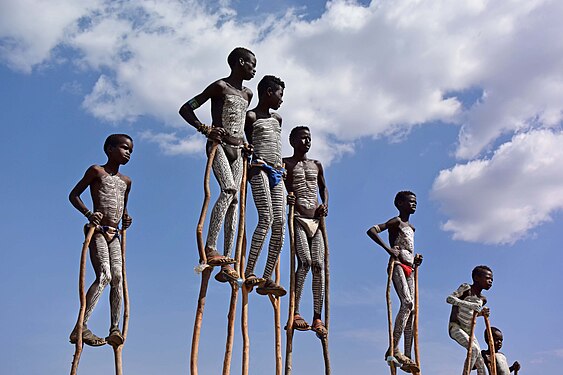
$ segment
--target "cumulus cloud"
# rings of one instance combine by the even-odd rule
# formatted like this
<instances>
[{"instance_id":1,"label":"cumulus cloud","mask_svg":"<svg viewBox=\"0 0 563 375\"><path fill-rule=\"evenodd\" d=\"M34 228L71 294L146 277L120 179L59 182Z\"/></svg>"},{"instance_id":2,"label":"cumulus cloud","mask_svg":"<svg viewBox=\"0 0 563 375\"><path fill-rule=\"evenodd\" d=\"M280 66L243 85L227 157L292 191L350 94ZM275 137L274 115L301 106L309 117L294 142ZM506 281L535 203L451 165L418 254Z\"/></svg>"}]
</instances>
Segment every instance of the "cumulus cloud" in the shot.
<instances>
[{"instance_id":1,"label":"cumulus cloud","mask_svg":"<svg viewBox=\"0 0 563 375\"><path fill-rule=\"evenodd\" d=\"M443 225L443 229L453 233L453 239L494 244L510 244L525 236L528 230L544 222L551 220L552 215L563 208L563 132L559 131L539 130L517 135L510 141L500 146L489 159L481 159L458 165L450 169L441 171L434 183L432 193L435 199L439 200L442 210L449 218Z\"/></svg>"}]
</instances>

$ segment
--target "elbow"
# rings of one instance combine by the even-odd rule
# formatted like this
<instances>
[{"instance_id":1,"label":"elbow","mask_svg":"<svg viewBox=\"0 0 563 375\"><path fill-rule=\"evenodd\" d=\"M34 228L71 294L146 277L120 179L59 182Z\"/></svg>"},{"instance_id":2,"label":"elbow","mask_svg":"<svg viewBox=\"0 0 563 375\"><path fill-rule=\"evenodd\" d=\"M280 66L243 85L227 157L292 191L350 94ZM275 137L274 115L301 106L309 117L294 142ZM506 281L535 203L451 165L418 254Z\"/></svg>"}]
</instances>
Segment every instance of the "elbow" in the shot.
<instances>
[{"instance_id":1,"label":"elbow","mask_svg":"<svg viewBox=\"0 0 563 375\"><path fill-rule=\"evenodd\" d=\"M450 296L449 295L446 299L446 303L451 304L455 303L454 302L454 299Z\"/></svg>"}]
</instances>

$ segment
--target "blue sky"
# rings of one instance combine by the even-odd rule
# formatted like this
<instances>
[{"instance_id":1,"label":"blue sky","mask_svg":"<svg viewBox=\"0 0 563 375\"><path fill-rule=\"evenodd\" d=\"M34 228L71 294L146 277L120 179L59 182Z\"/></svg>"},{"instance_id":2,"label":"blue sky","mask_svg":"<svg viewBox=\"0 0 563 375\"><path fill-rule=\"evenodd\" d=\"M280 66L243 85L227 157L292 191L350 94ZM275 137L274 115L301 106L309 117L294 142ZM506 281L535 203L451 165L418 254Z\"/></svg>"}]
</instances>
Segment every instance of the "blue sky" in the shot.
<instances>
[{"instance_id":1,"label":"blue sky","mask_svg":"<svg viewBox=\"0 0 563 375\"><path fill-rule=\"evenodd\" d=\"M3 308L0 313L5 337L0 352L0 374L55 374L69 372L73 348L67 341L78 311L77 281L83 219L66 197L89 165L105 163L102 145L107 134L125 131L136 140L132 161L121 170L134 179L128 207L134 221L128 233L128 277L132 306L129 337L123 353L126 373L143 375L188 373L191 335L200 278L192 271L197 262L195 228L201 204L205 141L177 116L178 107L213 80L229 74L225 58L234 46L245 46L257 53L257 78L247 84L254 92L260 76L273 73L286 81L284 103L279 112L284 119L284 140L293 126L308 123L314 136L311 156L323 161L330 195L328 223L331 255L331 353L334 374L386 373L383 354L387 346L385 292L387 256L364 234L369 227L394 216L393 195L404 188L417 192L419 207L411 222L416 226L415 247L425 256L420 275L421 300L420 335L423 370L428 375L460 373L465 352L446 335L450 308L444 297L469 279L472 267L485 263L493 269L495 281L488 295L492 323L505 333L504 351L510 362L518 360L526 374L557 373L563 364L560 315L563 305L555 288L563 282L559 269L563 261L559 241L563 202L563 91L561 25L562 4L554 1L314 1L224 1L208 3L193 1L69 1L5 1L0 4L0 119L3 129L1 156L6 169L0 189L4 213L0 233L6 244L1 254ZM200 349L200 374L219 374L223 356L229 287L211 282ZM251 374L272 374L274 366L272 311L267 298L250 295ZM321 347L313 334L296 333L293 369L297 373L323 374ZM113 357L110 347L86 348L80 366L80 374L112 373ZM103 336L110 322L107 291L94 313L89 326ZM288 287L288 240L281 255L282 283ZM232 372L240 370L241 338L237 327ZM255 208L249 196L247 232L251 232L256 222ZM302 311L309 320L313 303L307 285ZM209 106L202 107L197 114L209 123ZM287 300L282 300L282 322L287 318ZM482 345L483 323L476 328ZM292 152L285 141L284 154ZM94 278L89 268L87 284Z\"/></svg>"}]
</instances>

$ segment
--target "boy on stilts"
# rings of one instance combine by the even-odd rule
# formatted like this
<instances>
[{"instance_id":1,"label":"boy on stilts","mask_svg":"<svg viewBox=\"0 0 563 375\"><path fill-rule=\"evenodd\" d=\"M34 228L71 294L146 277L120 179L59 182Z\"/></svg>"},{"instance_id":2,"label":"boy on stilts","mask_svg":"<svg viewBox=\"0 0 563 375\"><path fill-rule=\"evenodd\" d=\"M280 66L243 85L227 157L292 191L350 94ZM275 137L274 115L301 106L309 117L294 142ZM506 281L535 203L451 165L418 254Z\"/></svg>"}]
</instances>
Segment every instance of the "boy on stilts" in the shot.
<instances>
[{"instance_id":1,"label":"boy on stilts","mask_svg":"<svg viewBox=\"0 0 563 375\"><path fill-rule=\"evenodd\" d=\"M328 333L321 318L325 293L325 243L319 226L321 217L328 216L328 190L326 186L322 164L318 160L308 159L307 154L311 146L311 134L309 128L305 126L299 126L292 129L289 137L290 143L294 150L293 156L283 159L287 170L286 187L288 192L293 192L294 196L288 196L288 203L293 204L295 208L294 222L295 234L295 244L298 261L298 265L295 275L295 307L293 319L293 328L300 330L309 330L309 325L300 314L300 304L304 283L308 272L312 267L313 313L312 329L322 338ZM322 203L317 202L320 195Z\"/></svg>"},{"instance_id":2,"label":"boy on stilts","mask_svg":"<svg viewBox=\"0 0 563 375\"><path fill-rule=\"evenodd\" d=\"M286 290L281 286L276 284L271 277L279 257L283 244L285 225L285 197L283 177L284 171L282 164L281 149L281 134L282 118L278 113L269 111L278 109L281 105L285 86L284 82L275 76L267 75L258 84L259 103L256 107L246 113L245 131L248 142L252 145L253 155L248 177L252 190L253 197L258 213L258 222L251 241L249 254L245 272L245 284L250 287L258 285L257 293L264 295L270 294L279 297L286 295ZM271 227L271 233L267 260L262 279L254 275L255 265L264 243L267 233Z\"/></svg>"},{"instance_id":3,"label":"boy on stilts","mask_svg":"<svg viewBox=\"0 0 563 375\"><path fill-rule=\"evenodd\" d=\"M472 324L474 326L473 320L474 311L479 316L489 315L489 308L484 306L487 301L484 295L481 294L482 290L489 290L493 282L493 274L491 269L486 266L482 265L474 268L472 272L472 278L473 282L471 285L466 283L462 284L457 290L447 297L446 302L452 305L449 323L449 333L450 337L466 349L468 349L471 341L471 356L467 365L471 369L476 367L478 375L486 375L485 366L480 350L478 342L471 331Z\"/></svg>"},{"instance_id":4,"label":"boy on stilts","mask_svg":"<svg viewBox=\"0 0 563 375\"><path fill-rule=\"evenodd\" d=\"M394 262L392 278L394 288L400 300L400 308L395 319L395 323L392 336L393 348L390 347L385 355L386 359L391 356L399 362L401 369L407 372L415 373L420 371L417 365L411 358L413 339L414 307L414 284L413 269L422 263L422 255L414 253L414 227L409 221L410 215L415 213L417 205L416 195L409 191L399 191L394 200L394 204L399 211L399 215L382 224L375 225L367 231L369 237L388 252L391 258L390 264ZM379 233L389 230L389 245L382 240ZM399 351L398 344L404 332L404 354Z\"/></svg>"},{"instance_id":5,"label":"boy on stilts","mask_svg":"<svg viewBox=\"0 0 563 375\"><path fill-rule=\"evenodd\" d=\"M238 199L237 195L241 184L243 163L242 150L245 146L244 137L244 126L246 110L253 96L252 91L243 85L243 81L252 79L255 75L256 63L255 54L246 48L238 47L231 52L227 59L231 71L228 77L222 78L212 83L202 92L182 105L179 112L186 122L193 126L208 138L206 149L208 156L215 141L219 143L212 166L214 174L219 184L221 192L212 210L205 250L208 266L221 266L221 270L215 277L218 281L223 282L231 281L236 282L239 276L231 265L236 262L231 256L238 219ZM207 126L201 122L193 111L211 99L211 108L212 126ZM224 221L224 250L222 256L217 250L217 242L221 226Z\"/></svg>"},{"instance_id":6,"label":"boy on stilts","mask_svg":"<svg viewBox=\"0 0 563 375\"><path fill-rule=\"evenodd\" d=\"M108 343L114 346L122 345L124 340L119 325L123 295L122 268L122 260L120 240L118 233L118 226L121 220L123 230L127 228L132 224L132 218L128 215L127 208L128 197L131 187L131 179L119 172L119 167L128 163L133 149L133 142L130 136L123 134L113 134L108 137L104 144L104 151L108 158L106 165L93 165L87 169L86 173L69 194L70 203L89 220L90 224L96 227L89 245L91 262L95 272L96 278L86 294L86 305L83 326L82 338L84 343L91 346L99 346ZM110 310L111 322L109 336L104 339L93 334L87 327L87 323L103 291L108 284L110 285ZM80 196L89 186L93 204L93 212L86 207ZM70 342L74 344L78 341L76 326L70 336Z\"/></svg>"}]
</instances>

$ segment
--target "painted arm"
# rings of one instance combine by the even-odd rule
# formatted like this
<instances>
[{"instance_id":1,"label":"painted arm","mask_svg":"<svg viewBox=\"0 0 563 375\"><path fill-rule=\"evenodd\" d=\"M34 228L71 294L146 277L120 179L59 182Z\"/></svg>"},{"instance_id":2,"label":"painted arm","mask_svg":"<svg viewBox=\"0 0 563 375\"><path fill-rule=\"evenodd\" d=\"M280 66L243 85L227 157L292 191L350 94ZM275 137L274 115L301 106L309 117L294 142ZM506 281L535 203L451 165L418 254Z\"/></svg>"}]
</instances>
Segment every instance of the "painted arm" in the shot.
<instances>
[{"instance_id":1,"label":"painted arm","mask_svg":"<svg viewBox=\"0 0 563 375\"><path fill-rule=\"evenodd\" d=\"M446 302L455 306L462 307L475 311L479 312L483 309L480 304L476 302L472 302L466 301L460 298L471 288L469 284L464 283L455 291L447 297Z\"/></svg>"},{"instance_id":2,"label":"painted arm","mask_svg":"<svg viewBox=\"0 0 563 375\"><path fill-rule=\"evenodd\" d=\"M220 97L223 92L223 88L219 80L211 84L201 93L189 100L181 106L179 113L185 121L194 127L195 129L208 137L213 133L213 137L222 136L225 132L223 128L211 127L205 125L199 120L194 111L210 99Z\"/></svg>"},{"instance_id":3,"label":"painted arm","mask_svg":"<svg viewBox=\"0 0 563 375\"><path fill-rule=\"evenodd\" d=\"M399 223L399 219L395 217L382 224L375 225L368 229L367 234L369 237L386 251L388 252L390 256L395 257L399 257L399 249L395 248L392 248L386 243L381 238L379 234L381 232L389 229L398 227Z\"/></svg>"},{"instance_id":4,"label":"painted arm","mask_svg":"<svg viewBox=\"0 0 563 375\"><path fill-rule=\"evenodd\" d=\"M328 202L329 196L324 175L324 171L322 165L319 161L314 162L316 163L318 169L317 180L318 187L319 189L319 193L322 203L317 209L314 215L318 217L328 215Z\"/></svg>"},{"instance_id":5,"label":"painted arm","mask_svg":"<svg viewBox=\"0 0 563 375\"><path fill-rule=\"evenodd\" d=\"M103 214L99 212L92 213L86 206L80 197L81 194L98 178L99 174L97 166L93 165L94 166L89 167L82 178L75 186L71 191L69 195L69 200L72 205L88 219L91 223L95 225L99 225L103 217Z\"/></svg>"},{"instance_id":6,"label":"painted arm","mask_svg":"<svg viewBox=\"0 0 563 375\"><path fill-rule=\"evenodd\" d=\"M124 199L124 209L122 219L122 229L126 229L130 227L132 223L132 219L131 216L129 216L127 208L128 196L131 189L132 182L130 178L126 176L126 180L127 188L125 192Z\"/></svg>"}]
</instances>

